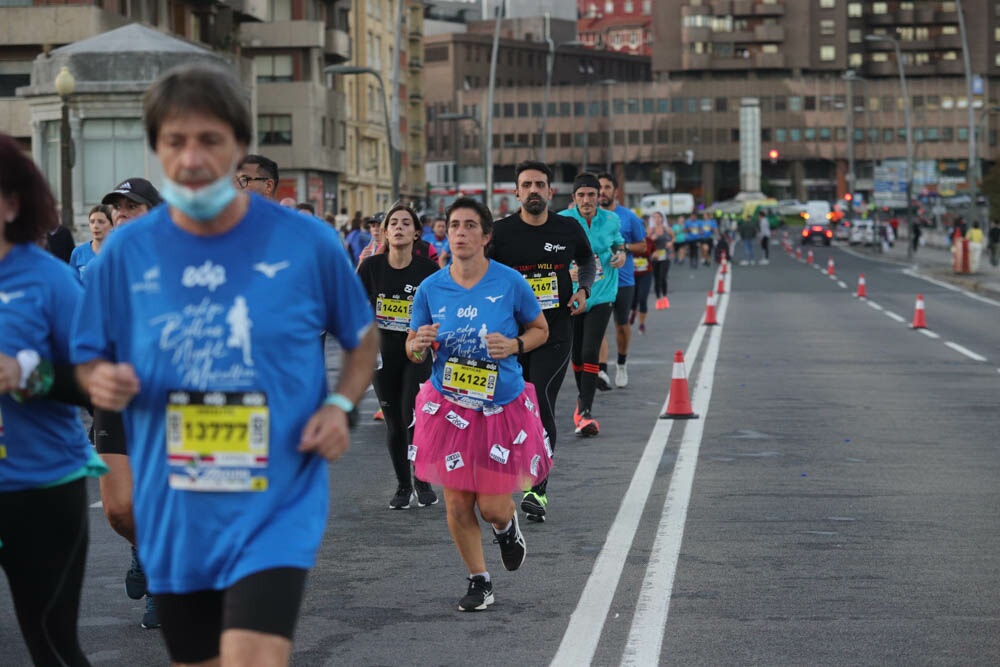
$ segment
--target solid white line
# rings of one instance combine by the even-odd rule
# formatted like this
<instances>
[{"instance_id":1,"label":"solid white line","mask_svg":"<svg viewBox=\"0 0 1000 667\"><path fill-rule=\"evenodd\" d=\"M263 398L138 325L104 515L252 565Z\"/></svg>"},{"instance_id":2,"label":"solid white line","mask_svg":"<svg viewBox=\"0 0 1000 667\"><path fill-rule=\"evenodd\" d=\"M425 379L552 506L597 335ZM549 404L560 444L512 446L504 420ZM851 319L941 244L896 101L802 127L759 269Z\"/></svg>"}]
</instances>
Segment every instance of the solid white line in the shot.
<instances>
[{"instance_id":1,"label":"solid white line","mask_svg":"<svg viewBox=\"0 0 1000 667\"><path fill-rule=\"evenodd\" d=\"M554 666L577 667L590 664L595 654L609 610L656 474L665 450L674 421L657 419L621 504L570 619L559 647L550 665ZM686 367L699 353L707 328L699 323L684 355ZM669 401L669 390L660 413L665 411ZM727 294L720 297L723 304L728 303L728 284ZM722 319L719 326L712 329L721 329Z\"/></svg>"},{"instance_id":2,"label":"solid white line","mask_svg":"<svg viewBox=\"0 0 1000 667\"><path fill-rule=\"evenodd\" d=\"M984 362L988 360L986 358L956 343L947 340L944 344L948 347L962 354L975 361Z\"/></svg>"},{"instance_id":3,"label":"solid white line","mask_svg":"<svg viewBox=\"0 0 1000 667\"><path fill-rule=\"evenodd\" d=\"M867 301L868 305L872 308L878 311L883 311L884 309L881 305L877 303L872 301Z\"/></svg>"},{"instance_id":4,"label":"solid white line","mask_svg":"<svg viewBox=\"0 0 1000 667\"><path fill-rule=\"evenodd\" d=\"M699 451L712 393L713 382L721 339L721 328L711 333L697 379L699 391L692 408L701 418L689 421L685 427L656 535L649 558L646 573L639 593L635 612L621 663L628 667L642 667L659 664L671 597L694 479Z\"/></svg>"},{"instance_id":5,"label":"solid white line","mask_svg":"<svg viewBox=\"0 0 1000 667\"><path fill-rule=\"evenodd\" d=\"M847 285L842 281L838 280L838 286L844 289L848 288L847 287Z\"/></svg>"},{"instance_id":6,"label":"solid white line","mask_svg":"<svg viewBox=\"0 0 1000 667\"><path fill-rule=\"evenodd\" d=\"M927 329L919 329L920 333L930 338L935 339L939 339L940 335L931 330Z\"/></svg>"},{"instance_id":7,"label":"solid white line","mask_svg":"<svg viewBox=\"0 0 1000 667\"><path fill-rule=\"evenodd\" d=\"M884 311L884 314L894 320L901 323L905 323L907 319L891 311Z\"/></svg>"},{"instance_id":8,"label":"solid white line","mask_svg":"<svg viewBox=\"0 0 1000 667\"><path fill-rule=\"evenodd\" d=\"M971 299L996 307L1000 307L1000 301L981 296L975 293L948 283L925 276L912 269L905 269L902 274L915 278L921 279L935 285L964 295Z\"/></svg>"}]
</instances>

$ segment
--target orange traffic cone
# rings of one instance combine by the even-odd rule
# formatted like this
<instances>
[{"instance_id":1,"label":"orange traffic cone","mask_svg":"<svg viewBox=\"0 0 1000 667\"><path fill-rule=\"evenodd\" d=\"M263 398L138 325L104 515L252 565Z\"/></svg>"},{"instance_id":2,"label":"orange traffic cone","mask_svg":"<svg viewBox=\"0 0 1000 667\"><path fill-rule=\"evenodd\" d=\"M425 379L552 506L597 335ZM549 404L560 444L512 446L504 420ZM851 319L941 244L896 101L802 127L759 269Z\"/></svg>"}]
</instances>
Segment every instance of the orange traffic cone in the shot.
<instances>
[{"instance_id":1,"label":"orange traffic cone","mask_svg":"<svg viewBox=\"0 0 1000 667\"><path fill-rule=\"evenodd\" d=\"M721 260L721 269L720 271L721 275L726 275L728 272L728 260L724 251L723 250Z\"/></svg>"},{"instance_id":2,"label":"orange traffic cone","mask_svg":"<svg viewBox=\"0 0 1000 667\"><path fill-rule=\"evenodd\" d=\"M720 275L718 279L717 288L716 293L720 295L725 294L725 279Z\"/></svg>"},{"instance_id":3,"label":"orange traffic cone","mask_svg":"<svg viewBox=\"0 0 1000 667\"><path fill-rule=\"evenodd\" d=\"M809 265L813 265L814 261L814 256L812 250L809 250L807 254L807 262Z\"/></svg>"},{"instance_id":4,"label":"orange traffic cone","mask_svg":"<svg viewBox=\"0 0 1000 667\"><path fill-rule=\"evenodd\" d=\"M801 260L802 256L801 248L796 248L795 253L795 255L796 259Z\"/></svg>"},{"instance_id":5,"label":"orange traffic cone","mask_svg":"<svg viewBox=\"0 0 1000 667\"><path fill-rule=\"evenodd\" d=\"M855 296L858 298L867 298L866 283L865 277L863 273L859 275L857 287L857 291Z\"/></svg>"},{"instance_id":6,"label":"orange traffic cone","mask_svg":"<svg viewBox=\"0 0 1000 667\"><path fill-rule=\"evenodd\" d=\"M704 321L704 325L717 325L718 323L716 317L716 300L713 292L709 291L706 305L706 309Z\"/></svg>"},{"instance_id":7,"label":"orange traffic cone","mask_svg":"<svg viewBox=\"0 0 1000 667\"><path fill-rule=\"evenodd\" d=\"M914 317L911 326L914 329L924 329L928 328L927 326L925 314L925 306L922 294L918 294L916 301Z\"/></svg>"},{"instance_id":8,"label":"orange traffic cone","mask_svg":"<svg viewBox=\"0 0 1000 667\"><path fill-rule=\"evenodd\" d=\"M674 359L670 389L666 411L659 418L664 419L694 419L699 417L693 412L689 394L683 355L682 351L676 350Z\"/></svg>"},{"instance_id":9,"label":"orange traffic cone","mask_svg":"<svg viewBox=\"0 0 1000 667\"><path fill-rule=\"evenodd\" d=\"M827 275L831 276L835 275L834 261L832 257L828 259L826 271Z\"/></svg>"}]
</instances>

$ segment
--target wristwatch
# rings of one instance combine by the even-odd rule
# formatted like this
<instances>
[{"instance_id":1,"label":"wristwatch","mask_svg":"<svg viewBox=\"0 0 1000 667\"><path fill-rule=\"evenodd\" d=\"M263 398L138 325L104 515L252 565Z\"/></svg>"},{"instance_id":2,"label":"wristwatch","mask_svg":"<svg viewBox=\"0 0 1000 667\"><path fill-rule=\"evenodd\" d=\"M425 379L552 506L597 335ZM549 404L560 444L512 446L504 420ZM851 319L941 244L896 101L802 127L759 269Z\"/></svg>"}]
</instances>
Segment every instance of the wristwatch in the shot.
<instances>
[{"instance_id":1,"label":"wristwatch","mask_svg":"<svg viewBox=\"0 0 1000 667\"><path fill-rule=\"evenodd\" d=\"M517 344L518 350L518 354L523 354L525 350L524 349L524 342L522 338L518 337L516 337Z\"/></svg>"}]
</instances>

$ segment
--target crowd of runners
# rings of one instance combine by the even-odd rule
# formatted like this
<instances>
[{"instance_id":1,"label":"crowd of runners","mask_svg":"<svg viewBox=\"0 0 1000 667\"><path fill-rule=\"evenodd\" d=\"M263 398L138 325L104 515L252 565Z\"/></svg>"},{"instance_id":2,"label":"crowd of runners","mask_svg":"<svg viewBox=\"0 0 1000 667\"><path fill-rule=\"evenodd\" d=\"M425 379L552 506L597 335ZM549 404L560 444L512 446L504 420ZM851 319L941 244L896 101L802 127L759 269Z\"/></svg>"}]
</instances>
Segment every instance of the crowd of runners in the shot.
<instances>
[{"instance_id":1,"label":"crowd of runners","mask_svg":"<svg viewBox=\"0 0 1000 667\"><path fill-rule=\"evenodd\" d=\"M518 515L538 523L551 518L548 489L559 430L584 438L601 435L594 400L598 389L610 389L608 323L614 319L615 388L628 387L628 354L633 325L645 334L650 291L657 309L667 308L670 261L711 261L712 248L683 242L690 255L676 254L686 231L657 213L643 220L621 205L622 186L612 174L580 173L573 182L571 207L553 212L552 170L544 162L526 161L516 167L517 212L497 221L482 202L460 196L441 219L425 219L403 202L378 215L318 219L309 207L275 200L279 166L264 156L248 155L253 123L238 82L225 70L195 65L166 72L144 95L146 137L164 176L161 190L139 176L118 183L89 214L91 238L61 260L41 249L59 221L44 177L11 138L0 136L0 553L24 640L36 665L87 665L76 630L87 545L86 477L99 477L104 515L132 553L124 581L128 597L147 600L141 627L160 629L175 664L287 664L306 579L327 524L328 466L348 449L350 417L371 384L378 398L395 489L387 505L394 510L436 505L443 492L447 524L468 579L459 610L482 610L495 601L479 520L488 523L504 569L517 570L527 555ZM327 336L335 338L344 354L335 387L328 387L323 354ZM558 395L571 365L576 389L571 409L557 410Z\"/></svg>"}]
</instances>

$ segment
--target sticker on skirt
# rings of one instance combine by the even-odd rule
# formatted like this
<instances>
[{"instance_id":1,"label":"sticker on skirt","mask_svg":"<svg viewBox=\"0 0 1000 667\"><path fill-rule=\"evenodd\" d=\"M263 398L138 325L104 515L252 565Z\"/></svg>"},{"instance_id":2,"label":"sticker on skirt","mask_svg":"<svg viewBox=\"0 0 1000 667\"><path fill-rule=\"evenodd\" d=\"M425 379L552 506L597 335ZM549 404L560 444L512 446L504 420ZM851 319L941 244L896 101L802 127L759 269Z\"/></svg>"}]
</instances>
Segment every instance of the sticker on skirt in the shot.
<instances>
[{"instance_id":1,"label":"sticker on skirt","mask_svg":"<svg viewBox=\"0 0 1000 667\"><path fill-rule=\"evenodd\" d=\"M526 409L527 409L532 412L536 412L534 403L527 397L525 397L524 404Z\"/></svg>"},{"instance_id":2,"label":"sticker on skirt","mask_svg":"<svg viewBox=\"0 0 1000 667\"><path fill-rule=\"evenodd\" d=\"M546 431L544 437L544 445L547 453L550 459L553 457L553 451L551 445L550 439Z\"/></svg>"},{"instance_id":3,"label":"sticker on skirt","mask_svg":"<svg viewBox=\"0 0 1000 667\"><path fill-rule=\"evenodd\" d=\"M514 439L513 442L514 445L519 445L526 441L527 437L527 433L522 429Z\"/></svg>"},{"instance_id":4,"label":"sticker on skirt","mask_svg":"<svg viewBox=\"0 0 1000 667\"><path fill-rule=\"evenodd\" d=\"M540 461L540 455L535 454L533 457L530 464L530 472L532 476L537 478Z\"/></svg>"},{"instance_id":5,"label":"sticker on skirt","mask_svg":"<svg viewBox=\"0 0 1000 667\"><path fill-rule=\"evenodd\" d=\"M502 464L507 464L510 452L510 450L498 444L494 444L490 451L490 458Z\"/></svg>"},{"instance_id":6,"label":"sticker on skirt","mask_svg":"<svg viewBox=\"0 0 1000 667\"><path fill-rule=\"evenodd\" d=\"M440 407L440 404L429 401L426 401L422 408L422 411L427 414L432 415L436 414Z\"/></svg>"},{"instance_id":7,"label":"sticker on skirt","mask_svg":"<svg viewBox=\"0 0 1000 667\"><path fill-rule=\"evenodd\" d=\"M499 405L491 405L489 406L484 406L482 411L485 416L490 416L504 412L504 407Z\"/></svg>"},{"instance_id":8,"label":"sticker on skirt","mask_svg":"<svg viewBox=\"0 0 1000 667\"><path fill-rule=\"evenodd\" d=\"M453 411L449 411L445 418L453 425L458 428L462 430L466 429L470 424L470 422L461 417Z\"/></svg>"},{"instance_id":9,"label":"sticker on skirt","mask_svg":"<svg viewBox=\"0 0 1000 667\"><path fill-rule=\"evenodd\" d=\"M464 461L461 452L455 452L445 457L445 464L446 470L451 471L464 467Z\"/></svg>"},{"instance_id":10,"label":"sticker on skirt","mask_svg":"<svg viewBox=\"0 0 1000 667\"><path fill-rule=\"evenodd\" d=\"M410 462L415 461L417 453L418 447L412 444L408 446L407 458Z\"/></svg>"}]
</instances>

